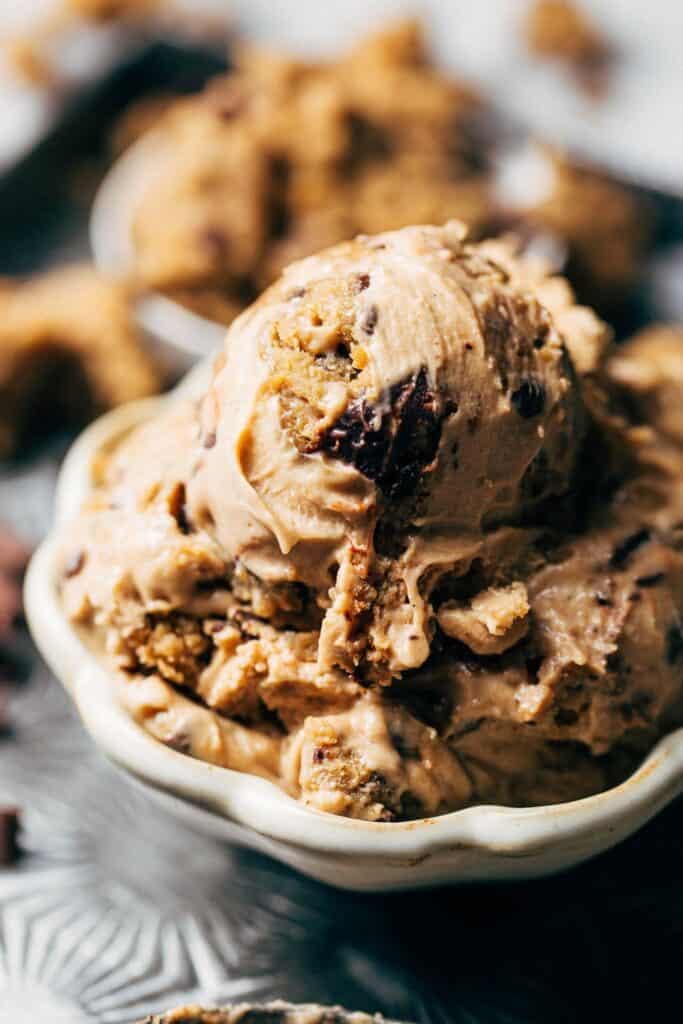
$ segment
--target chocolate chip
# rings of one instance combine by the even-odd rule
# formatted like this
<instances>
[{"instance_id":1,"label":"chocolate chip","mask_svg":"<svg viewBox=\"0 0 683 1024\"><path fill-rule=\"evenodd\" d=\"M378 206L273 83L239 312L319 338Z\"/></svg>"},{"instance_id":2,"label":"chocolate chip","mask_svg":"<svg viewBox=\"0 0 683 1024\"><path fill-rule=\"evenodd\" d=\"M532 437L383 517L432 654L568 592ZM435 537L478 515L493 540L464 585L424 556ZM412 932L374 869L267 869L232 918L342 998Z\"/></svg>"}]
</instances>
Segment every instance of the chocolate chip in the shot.
<instances>
[{"instance_id":1,"label":"chocolate chip","mask_svg":"<svg viewBox=\"0 0 683 1024\"><path fill-rule=\"evenodd\" d=\"M227 234L220 228L216 226L208 226L201 232L201 238L207 248L212 251L212 256L221 261L227 260L229 252L230 244Z\"/></svg>"},{"instance_id":2,"label":"chocolate chip","mask_svg":"<svg viewBox=\"0 0 683 1024\"><path fill-rule=\"evenodd\" d=\"M361 292L369 287L370 283L370 275L367 273L362 273L357 276L357 291Z\"/></svg>"},{"instance_id":3,"label":"chocolate chip","mask_svg":"<svg viewBox=\"0 0 683 1024\"><path fill-rule=\"evenodd\" d=\"M180 753L189 754L192 748L190 737L185 730L180 729L165 739L165 744L172 749Z\"/></svg>"},{"instance_id":4,"label":"chocolate chip","mask_svg":"<svg viewBox=\"0 0 683 1024\"><path fill-rule=\"evenodd\" d=\"M595 597L596 603L601 606L612 607L612 599L603 592L598 591Z\"/></svg>"},{"instance_id":5,"label":"chocolate chip","mask_svg":"<svg viewBox=\"0 0 683 1024\"><path fill-rule=\"evenodd\" d=\"M642 588L650 588L655 586L665 579L665 573L661 572L651 574L639 577L635 581L636 585Z\"/></svg>"},{"instance_id":6,"label":"chocolate chip","mask_svg":"<svg viewBox=\"0 0 683 1024\"><path fill-rule=\"evenodd\" d=\"M375 404L361 398L351 403L343 414L321 438L318 446L332 457L339 458L353 465L364 475L375 482L383 493L391 498L402 497L414 492L423 471L433 461L440 439L443 414L439 408L436 393L428 386L426 370L422 368L419 373L394 386Z\"/></svg>"},{"instance_id":7,"label":"chocolate chip","mask_svg":"<svg viewBox=\"0 0 683 1024\"><path fill-rule=\"evenodd\" d=\"M0 808L0 865L7 866L16 862L19 855L18 839L19 823L19 810L15 807L4 807Z\"/></svg>"},{"instance_id":8,"label":"chocolate chip","mask_svg":"<svg viewBox=\"0 0 683 1024\"><path fill-rule=\"evenodd\" d=\"M206 449L211 449L215 446L217 438L215 431L211 431L205 435L203 439L203 447Z\"/></svg>"},{"instance_id":9,"label":"chocolate chip","mask_svg":"<svg viewBox=\"0 0 683 1024\"><path fill-rule=\"evenodd\" d=\"M667 653L666 655L668 663L672 665L683 655L683 635L680 624L674 622L670 627L667 633Z\"/></svg>"},{"instance_id":10,"label":"chocolate chip","mask_svg":"<svg viewBox=\"0 0 683 1024\"><path fill-rule=\"evenodd\" d=\"M522 381L518 388L511 395L512 402L518 414L525 419L531 419L542 413L545 405L545 387L536 377L528 377Z\"/></svg>"},{"instance_id":11,"label":"chocolate chip","mask_svg":"<svg viewBox=\"0 0 683 1024\"><path fill-rule=\"evenodd\" d=\"M368 309L363 317L361 325L362 329L366 334L371 335L374 333L378 318L378 311L377 306L373 304Z\"/></svg>"},{"instance_id":12,"label":"chocolate chip","mask_svg":"<svg viewBox=\"0 0 683 1024\"><path fill-rule=\"evenodd\" d=\"M83 550L79 550L70 557L65 566L63 572L65 578L71 578L79 574L85 565L86 559L86 555Z\"/></svg>"},{"instance_id":13,"label":"chocolate chip","mask_svg":"<svg viewBox=\"0 0 683 1024\"><path fill-rule=\"evenodd\" d=\"M628 536L617 545L613 552L609 562L610 567L614 569L623 569L626 565L631 555L639 548L650 540L651 534L649 529L644 528Z\"/></svg>"},{"instance_id":14,"label":"chocolate chip","mask_svg":"<svg viewBox=\"0 0 683 1024\"><path fill-rule=\"evenodd\" d=\"M177 483L169 495L168 504L169 512L175 520L179 530L183 534L187 535L193 530L187 514L186 501L186 491L184 483Z\"/></svg>"},{"instance_id":15,"label":"chocolate chip","mask_svg":"<svg viewBox=\"0 0 683 1024\"><path fill-rule=\"evenodd\" d=\"M324 748L318 747L313 751L312 759L314 763L322 763L325 759L325 752Z\"/></svg>"}]
</instances>

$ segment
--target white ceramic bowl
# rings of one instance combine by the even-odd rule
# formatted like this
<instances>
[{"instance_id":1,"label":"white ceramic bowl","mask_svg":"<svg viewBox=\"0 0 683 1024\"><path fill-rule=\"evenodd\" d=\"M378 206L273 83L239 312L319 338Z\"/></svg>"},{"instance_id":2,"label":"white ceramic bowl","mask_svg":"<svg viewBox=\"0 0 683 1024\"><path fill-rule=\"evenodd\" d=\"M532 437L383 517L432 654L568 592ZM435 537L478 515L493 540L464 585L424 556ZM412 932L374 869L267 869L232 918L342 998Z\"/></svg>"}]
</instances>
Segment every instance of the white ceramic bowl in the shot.
<instances>
[{"instance_id":1,"label":"white ceramic bowl","mask_svg":"<svg viewBox=\"0 0 683 1024\"><path fill-rule=\"evenodd\" d=\"M90 240L95 266L104 273L125 279L130 275L134 265L132 226L135 210L143 195L153 182L155 176L162 172L169 157L169 151L162 136L150 132L137 141L115 162L100 185L91 211ZM225 325L206 319L160 293L151 293L140 298L135 305L135 314L157 355L170 372L181 373L212 352L221 344L227 329Z\"/></svg>"},{"instance_id":2,"label":"white ceramic bowl","mask_svg":"<svg viewBox=\"0 0 683 1024\"><path fill-rule=\"evenodd\" d=\"M532 877L568 867L607 849L639 828L683 789L683 729L663 738L637 771L620 786L591 797L559 805L530 808L476 806L434 818L402 823L367 823L306 809L267 780L193 760L160 744L133 721L118 703L116 675L85 646L61 609L57 591L56 538L49 536L33 556L26 579L25 600L29 625L44 658L73 698L84 724L103 752L181 820L183 826L261 850L313 877L347 889L375 891L416 887L435 883ZM164 398L148 399L112 411L87 429L69 452L59 479L56 506L57 525L74 516L91 486L91 467L96 453L174 400L179 392L199 393L206 382L208 369L206 362L195 369L176 392Z\"/></svg>"}]
</instances>

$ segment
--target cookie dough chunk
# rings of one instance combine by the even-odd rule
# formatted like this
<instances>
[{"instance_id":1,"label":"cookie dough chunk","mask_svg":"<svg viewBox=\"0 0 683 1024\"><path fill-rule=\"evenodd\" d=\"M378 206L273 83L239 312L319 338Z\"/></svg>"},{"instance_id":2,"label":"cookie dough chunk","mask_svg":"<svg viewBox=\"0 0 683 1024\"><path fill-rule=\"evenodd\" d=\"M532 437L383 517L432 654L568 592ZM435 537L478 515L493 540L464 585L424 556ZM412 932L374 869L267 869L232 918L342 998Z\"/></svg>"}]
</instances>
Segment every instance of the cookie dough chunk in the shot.
<instances>
[{"instance_id":1,"label":"cookie dough chunk","mask_svg":"<svg viewBox=\"0 0 683 1024\"><path fill-rule=\"evenodd\" d=\"M563 60L577 67L594 64L605 60L609 53L608 44L598 29L576 3L565 0L536 0L531 5L526 24L526 36L529 49L538 56Z\"/></svg>"},{"instance_id":2,"label":"cookie dough chunk","mask_svg":"<svg viewBox=\"0 0 683 1024\"><path fill-rule=\"evenodd\" d=\"M87 267L74 266L17 282L7 279L0 283L0 455L8 455L48 424L82 423L101 410L157 392L162 378L147 353L132 316L125 291Z\"/></svg>"}]
</instances>

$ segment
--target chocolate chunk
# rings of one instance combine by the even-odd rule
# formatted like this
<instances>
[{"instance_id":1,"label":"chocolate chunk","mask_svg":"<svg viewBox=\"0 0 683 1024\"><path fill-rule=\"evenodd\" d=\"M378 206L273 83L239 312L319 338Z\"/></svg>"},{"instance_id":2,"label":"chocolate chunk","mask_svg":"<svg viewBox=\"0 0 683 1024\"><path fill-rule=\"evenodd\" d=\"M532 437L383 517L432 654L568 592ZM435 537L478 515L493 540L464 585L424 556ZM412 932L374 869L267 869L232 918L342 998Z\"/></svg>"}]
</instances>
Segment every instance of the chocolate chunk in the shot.
<instances>
[{"instance_id":1,"label":"chocolate chunk","mask_svg":"<svg viewBox=\"0 0 683 1024\"><path fill-rule=\"evenodd\" d=\"M366 334L371 335L373 334L378 320L378 311L377 306L373 304L368 309L363 317L361 325L362 329Z\"/></svg>"},{"instance_id":2,"label":"chocolate chunk","mask_svg":"<svg viewBox=\"0 0 683 1024\"><path fill-rule=\"evenodd\" d=\"M520 385L511 395L512 402L518 414L525 419L530 419L539 415L543 412L545 404L545 389L541 381L534 377L528 377L522 381Z\"/></svg>"},{"instance_id":3,"label":"chocolate chunk","mask_svg":"<svg viewBox=\"0 0 683 1024\"><path fill-rule=\"evenodd\" d=\"M19 823L19 808L1 806L0 811L0 865L5 866L15 863L19 855L18 839Z\"/></svg>"},{"instance_id":4,"label":"chocolate chunk","mask_svg":"<svg viewBox=\"0 0 683 1024\"><path fill-rule=\"evenodd\" d=\"M661 572L651 574L639 577L635 580L636 586L643 588L652 588L665 579L665 573Z\"/></svg>"},{"instance_id":5,"label":"chocolate chunk","mask_svg":"<svg viewBox=\"0 0 683 1024\"><path fill-rule=\"evenodd\" d=\"M667 653L666 655L668 663L672 665L677 662L683 653L683 633L679 623L673 623L670 627L667 633Z\"/></svg>"},{"instance_id":6,"label":"chocolate chunk","mask_svg":"<svg viewBox=\"0 0 683 1024\"><path fill-rule=\"evenodd\" d=\"M86 554L82 549L76 552L69 558L64 567L63 574L65 578L71 578L79 574L85 565L86 559Z\"/></svg>"},{"instance_id":7,"label":"chocolate chunk","mask_svg":"<svg viewBox=\"0 0 683 1024\"><path fill-rule=\"evenodd\" d=\"M203 441L203 447L206 449L210 449L214 447L217 439L215 431L211 431L205 435Z\"/></svg>"},{"instance_id":8,"label":"chocolate chunk","mask_svg":"<svg viewBox=\"0 0 683 1024\"><path fill-rule=\"evenodd\" d=\"M332 457L339 458L353 465L364 475L375 482L388 498L397 498L413 493L425 468L434 460L441 434L442 415L436 394L428 385L426 371L423 367L419 373L396 385L376 404L360 399L354 401L321 439L320 448Z\"/></svg>"},{"instance_id":9,"label":"chocolate chunk","mask_svg":"<svg viewBox=\"0 0 683 1024\"><path fill-rule=\"evenodd\" d=\"M650 540L651 534L648 528L643 528L621 541L614 550L609 562L610 567L614 569L623 569L626 565L631 555L639 548Z\"/></svg>"}]
</instances>

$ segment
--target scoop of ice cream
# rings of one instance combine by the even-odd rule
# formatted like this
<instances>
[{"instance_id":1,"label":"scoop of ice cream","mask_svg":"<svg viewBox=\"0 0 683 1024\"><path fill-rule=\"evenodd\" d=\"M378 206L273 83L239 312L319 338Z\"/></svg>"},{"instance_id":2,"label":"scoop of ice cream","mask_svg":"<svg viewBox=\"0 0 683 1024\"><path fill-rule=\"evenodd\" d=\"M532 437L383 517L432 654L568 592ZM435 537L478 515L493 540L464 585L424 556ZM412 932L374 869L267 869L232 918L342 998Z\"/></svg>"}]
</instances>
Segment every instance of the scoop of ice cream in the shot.
<instances>
[{"instance_id":1,"label":"scoop of ice cream","mask_svg":"<svg viewBox=\"0 0 683 1024\"><path fill-rule=\"evenodd\" d=\"M266 776L314 808L382 822L433 814L475 802L545 803L588 795L622 778L664 729L681 720L683 447L675 416L683 386L669 364L678 357L672 339L637 341L606 361L606 331L589 311L576 306L566 283L517 258L505 242L469 244L454 223L443 228L418 227L354 241L293 266L231 329L207 390L200 398L179 397L103 454L93 493L78 520L62 528L61 591L66 613L116 666L123 680L121 698L135 719L161 742L204 761Z\"/></svg>"},{"instance_id":2,"label":"scoop of ice cream","mask_svg":"<svg viewBox=\"0 0 683 1024\"><path fill-rule=\"evenodd\" d=\"M229 331L225 352L201 411L202 447L197 470L188 488L188 514L212 535L228 556L268 583L299 581L325 609L319 654L320 664L356 668L363 661L391 674L419 666L429 655L431 635L429 597L445 572L465 572L478 553L484 532L497 525L527 522L551 498L569 490L583 428L582 403L565 343L548 309L537 297L544 278L501 243L468 244L459 223L440 227L417 227L350 242L294 265ZM593 317L589 322L596 338L605 333Z\"/></svg>"}]
</instances>

